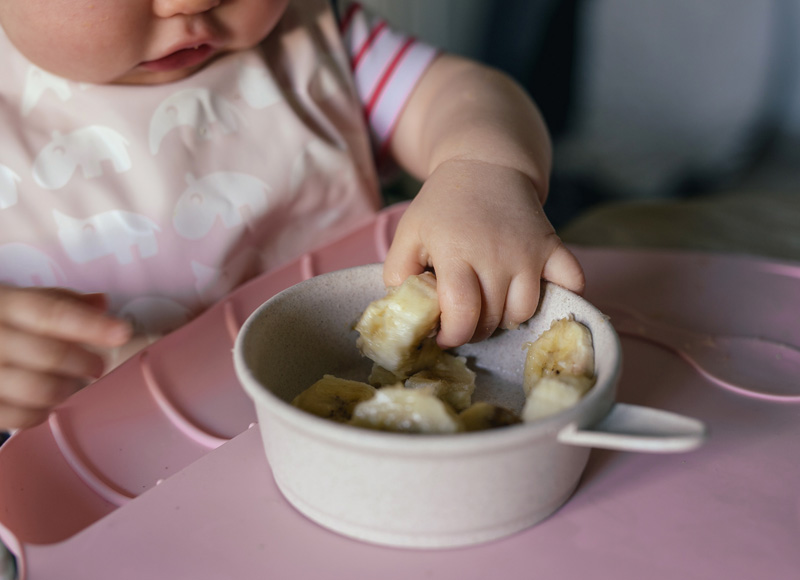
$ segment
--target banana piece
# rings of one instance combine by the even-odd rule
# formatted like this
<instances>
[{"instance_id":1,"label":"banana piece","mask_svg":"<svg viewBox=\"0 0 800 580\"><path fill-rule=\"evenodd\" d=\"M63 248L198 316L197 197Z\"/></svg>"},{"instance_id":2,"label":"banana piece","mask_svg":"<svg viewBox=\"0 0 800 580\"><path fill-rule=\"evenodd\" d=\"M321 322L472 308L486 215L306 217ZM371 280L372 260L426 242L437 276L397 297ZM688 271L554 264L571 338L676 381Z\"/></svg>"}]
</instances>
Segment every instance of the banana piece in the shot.
<instances>
[{"instance_id":1,"label":"banana piece","mask_svg":"<svg viewBox=\"0 0 800 580\"><path fill-rule=\"evenodd\" d=\"M359 334L355 344L363 354L385 369L404 379L417 371L433 365L441 352L433 337L439 322L440 312L435 278L432 273L426 272L420 275L410 276L399 286L389 288L385 296L370 303L354 327Z\"/></svg>"},{"instance_id":2,"label":"banana piece","mask_svg":"<svg viewBox=\"0 0 800 580\"><path fill-rule=\"evenodd\" d=\"M444 352L438 346L434 337L430 337L423 339L420 347L417 351L413 364L410 368L410 372L414 373L434 367L439 361ZM374 361L368 380L369 383L377 388L405 381L407 374L403 372L392 372Z\"/></svg>"},{"instance_id":3,"label":"banana piece","mask_svg":"<svg viewBox=\"0 0 800 580\"><path fill-rule=\"evenodd\" d=\"M405 379L400 375L398 375L384 368L378 364L374 362L368 380L369 384L377 388L393 385L399 382L402 383Z\"/></svg>"},{"instance_id":4,"label":"banana piece","mask_svg":"<svg viewBox=\"0 0 800 580\"><path fill-rule=\"evenodd\" d=\"M429 389L407 389L400 384L377 389L374 397L357 405L354 409L350 425L377 430L410 433L435 434L447 434L463 431L463 424L455 412Z\"/></svg>"},{"instance_id":5,"label":"banana piece","mask_svg":"<svg viewBox=\"0 0 800 580\"><path fill-rule=\"evenodd\" d=\"M321 379L295 397L291 404L299 408L317 416L345 424L352 418L353 410L357 404L372 398L377 390L373 387L365 383L340 378L330 375L325 375Z\"/></svg>"},{"instance_id":6,"label":"banana piece","mask_svg":"<svg viewBox=\"0 0 800 580\"><path fill-rule=\"evenodd\" d=\"M530 421L559 412L576 404L594 384L596 380L594 373L594 351L590 329L570 316L553 322L548 330L542 333L538 339L529 345L524 371L523 384L527 399L522 412L523 420Z\"/></svg>"},{"instance_id":7,"label":"banana piece","mask_svg":"<svg viewBox=\"0 0 800 580\"><path fill-rule=\"evenodd\" d=\"M528 422L557 413L576 404L593 385L594 381L581 376L562 375L558 377L544 377L536 384L528 397L522 411L523 420Z\"/></svg>"},{"instance_id":8,"label":"banana piece","mask_svg":"<svg viewBox=\"0 0 800 580\"><path fill-rule=\"evenodd\" d=\"M516 413L504 407L481 401L473 404L459 414L466 431L477 431L498 428L520 423L521 419Z\"/></svg>"},{"instance_id":9,"label":"banana piece","mask_svg":"<svg viewBox=\"0 0 800 580\"><path fill-rule=\"evenodd\" d=\"M476 373L467 367L465 357L442 352L435 364L431 367L414 374L405 381L405 387L413 389L427 388L432 390L435 395L447 403L456 411L462 411L472 404L472 396L476 387L475 383Z\"/></svg>"},{"instance_id":10,"label":"banana piece","mask_svg":"<svg viewBox=\"0 0 800 580\"><path fill-rule=\"evenodd\" d=\"M524 370L523 385L526 395L530 395L535 384L544 377L557 377L561 375L584 377L593 384L594 380L594 352L591 333L586 326L578 322L571 315L566 318L554 321L549 329L541 334L535 342L529 344Z\"/></svg>"}]
</instances>

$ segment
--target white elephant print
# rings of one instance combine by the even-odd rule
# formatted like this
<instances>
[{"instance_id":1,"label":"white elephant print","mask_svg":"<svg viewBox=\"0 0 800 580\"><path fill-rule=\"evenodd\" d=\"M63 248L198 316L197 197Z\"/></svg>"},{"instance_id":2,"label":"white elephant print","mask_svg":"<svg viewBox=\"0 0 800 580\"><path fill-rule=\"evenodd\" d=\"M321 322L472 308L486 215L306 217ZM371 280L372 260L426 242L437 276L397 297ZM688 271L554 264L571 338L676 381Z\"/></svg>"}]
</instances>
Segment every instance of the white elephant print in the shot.
<instances>
[{"instance_id":1,"label":"white elephant print","mask_svg":"<svg viewBox=\"0 0 800 580\"><path fill-rule=\"evenodd\" d=\"M174 210L173 223L175 229L182 237L192 240L200 239L210 232L218 217L228 229L241 225L245 220L243 209L247 209L250 215L260 215L267 209L267 192L271 191L270 187L258 178L247 174L234 172L215 172L196 180L191 173L186 176L188 187L181 195Z\"/></svg>"},{"instance_id":2,"label":"white elephant print","mask_svg":"<svg viewBox=\"0 0 800 580\"><path fill-rule=\"evenodd\" d=\"M283 98L279 88L269 71L263 68L249 65L243 65L239 67L238 82L238 86L241 94L247 104L254 109L262 109L281 101Z\"/></svg>"},{"instance_id":3,"label":"white elephant print","mask_svg":"<svg viewBox=\"0 0 800 580\"><path fill-rule=\"evenodd\" d=\"M4 165L0 165L0 210L14 206L18 200L17 183L22 179L12 170Z\"/></svg>"},{"instance_id":4,"label":"white elephant print","mask_svg":"<svg viewBox=\"0 0 800 580\"><path fill-rule=\"evenodd\" d=\"M115 256L118 262L123 265L131 263L134 259L133 248L137 247L141 259L156 255L159 251L155 233L160 230L156 223L142 215L119 210L113 210L97 214L86 219L77 219L53 209L53 216L58 226L58 235L63 248L71 259L77 263L85 263L106 256Z\"/></svg>"},{"instance_id":5,"label":"white elephant print","mask_svg":"<svg viewBox=\"0 0 800 580\"><path fill-rule=\"evenodd\" d=\"M0 282L22 287L37 286L45 286L49 287L65 285L65 275L57 263L49 256L35 247L21 243L10 243L0 245Z\"/></svg>"},{"instance_id":6,"label":"white elephant print","mask_svg":"<svg viewBox=\"0 0 800 580\"><path fill-rule=\"evenodd\" d=\"M104 175L101 162L110 160L116 173L120 173L131 169L131 160L127 150L128 142L120 133L107 127L94 125L78 129L65 135L55 130L51 141L40 151L35 160L33 168L33 176L38 185L46 189L58 189L66 185L72 177L77 168L81 168L84 178L89 179Z\"/></svg>"},{"instance_id":7,"label":"white elephant print","mask_svg":"<svg viewBox=\"0 0 800 580\"><path fill-rule=\"evenodd\" d=\"M163 138L171 131L180 126L189 126L194 128L196 133L199 137L207 139L211 137L210 130L211 125L220 121L222 134L226 134L236 131L238 127L235 106L227 100L214 94L210 90L203 88L193 88L180 91L165 99L157 108L150 121L149 136L150 151L154 155L158 153Z\"/></svg>"},{"instance_id":8,"label":"white elephant print","mask_svg":"<svg viewBox=\"0 0 800 580\"><path fill-rule=\"evenodd\" d=\"M125 304L118 312L119 316L130 321L136 334L145 335L160 335L175 329L187 323L192 317L191 311L183 305L169 298L152 296L146 296L133 299Z\"/></svg>"},{"instance_id":9,"label":"white elephant print","mask_svg":"<svg viewBox=\"0 0 800 580\"><path fill-rule=\"evenodd\" d=\"M42 96L49 90L53 91L58 98L64 103L72 97L72 91L67 80L47 72L31 64L27 72L25 85L21 105L21 111L23 116L27 116L38 103Z\"/></svg>"}]
</instances>

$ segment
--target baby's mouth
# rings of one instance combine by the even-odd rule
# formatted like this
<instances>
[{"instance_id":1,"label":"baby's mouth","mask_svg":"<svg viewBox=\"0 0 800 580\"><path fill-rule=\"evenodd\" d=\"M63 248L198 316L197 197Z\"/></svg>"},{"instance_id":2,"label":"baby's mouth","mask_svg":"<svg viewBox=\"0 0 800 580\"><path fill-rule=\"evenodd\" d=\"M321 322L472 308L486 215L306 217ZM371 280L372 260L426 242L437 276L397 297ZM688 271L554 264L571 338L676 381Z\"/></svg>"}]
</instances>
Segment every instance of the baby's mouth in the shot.
<instances>
[{"instance_id":1,"label":"baby's mouth","mask_svg":"<svg viewBox=\"0 0 800 580\"><path fill-rule=\"evenodd\" d=\"M159 59L144 62L140 65L145 69L156 72L177 70L196 66L201 64L210 58L215 51L213 47L207 44L201 44L197 46L179 50Z\"/></svg>"}]
</instances>

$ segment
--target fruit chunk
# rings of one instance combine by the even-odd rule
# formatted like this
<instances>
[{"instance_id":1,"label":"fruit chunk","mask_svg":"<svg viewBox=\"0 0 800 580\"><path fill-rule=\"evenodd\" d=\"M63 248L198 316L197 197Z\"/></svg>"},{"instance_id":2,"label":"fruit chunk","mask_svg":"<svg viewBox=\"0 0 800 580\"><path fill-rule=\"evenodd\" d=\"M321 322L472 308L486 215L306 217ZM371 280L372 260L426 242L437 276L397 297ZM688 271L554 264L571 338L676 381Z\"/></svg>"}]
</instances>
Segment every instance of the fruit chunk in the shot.
<instances>
[{"instance_id":1,"label":"fruit chunk","mask_svg":"<svg viewBox=\"0 0 800 580\"><path fill-rule=\"evenodd\" d=\"M498 428L520 423L521 419L516 413L504 407L482 401L475 403L460 413L460 417L464 425L465 431L477 431Z\"/></svg>"},{"instance_id":2,"label":"fruit chunk","mask_svg":"<svg viewBox=\"0 0 800 580\"><path fill-rule=\"evenodd\" d=\"M374 397L355 406L350 424L356 426L378 430L411 433L438 434L455 433L463 430L463 426L458 416L448 405L441 400L429 389L407 389L400 384L377 389Z\"/></svg>"},{"instance_id":3,"label":"fruit chunk","mask_svg":"<svg viewBox=\"0 0 800 580\"><path fill-rule=\"evenodd\" d=\"M591 333L586 326L574 320L573 316L553 322L548 330L542 333L536 341L529 344L524 371L523 384L526 395L530 394L532 388L542 377L557 377L561 375L584 377L593 383L594 379L594 352Z\"/></svg>"},{"instance_id":4,"label":"fruit chunk","mask_svg":"<svg viewBox=\"0 0 800 580\"><path fill-rule=\"evenodd\" d=\"M376 391L374 387L365 383L340 378L330 375L325 375L321 379L295 397L292 403L296 407L320 417L343 423L348 422L351 418L356 405L373 397Z\"/></svg>"},{"instance_id":5,"label":"fruit chunk","mask_svg":"<svg viewBox=\"0 0 800 580\"><path fill-rule=\"evenodd\" d=\"M566 375L562 375L557 378L553 377L544 377L537 382L527 399L522 412L523 421L531 421L557 413L576 404L593 385L593 381L588 380L584 377L577 377Z\"/></svg>"},{"instance_id":6,"label":"fruit chunk","mask_svg":"<svg viewBox=\"0 0 800 580\"><path fill-rule=\"evenodd\" d=\"M595 384L594 365L594 350L590 330L584 325L574 320L573 315L553 322L548 330L542 333L538 339L529 345L524 371L523 385L527 398L522 414L524 420L529 421L561 411L575 404Z\"/></svg>"},{"instance_id":7,"label":"fruit chunk","mask_svg":"<svg viewBox=\"0 0 800 580\"><path fill-rule=\"evenodd\" d=\"M435 277L429 271L419 275L409 277L399 286L389 288L385 296L370 303L355 326L355 330L360 334L355 343L363 354L385 369L404 379L417 371L434 364L441 351L436 344L433 337L438 326L440 313Z\"/></svg>"},{"instance_id":8,"label":"fruit chunk","mask_svg":"<svg viewBox=\"0 0 800 580\"><path fill-rule=\"evenodd\" d=\"M405 381L405 387L413 389L431 388L435 395L447 403L456 411L461 411L472 405L472 396L475 390L475 383L476 373L466 366L466 358L442 352L435 364L431 367L414 374Z\"/></svg>"},{"instance_id":9,"label":"fruit chunk","mask_svg":"<svg viewBox=\"0 0 800 580\"><path fill-rule=\"evenodd\" d=\"M392 372L375 363L374 362L368 380L369 384L377 388L393 385L404 381L403 377Z\"/></svg>"}]
</instances>

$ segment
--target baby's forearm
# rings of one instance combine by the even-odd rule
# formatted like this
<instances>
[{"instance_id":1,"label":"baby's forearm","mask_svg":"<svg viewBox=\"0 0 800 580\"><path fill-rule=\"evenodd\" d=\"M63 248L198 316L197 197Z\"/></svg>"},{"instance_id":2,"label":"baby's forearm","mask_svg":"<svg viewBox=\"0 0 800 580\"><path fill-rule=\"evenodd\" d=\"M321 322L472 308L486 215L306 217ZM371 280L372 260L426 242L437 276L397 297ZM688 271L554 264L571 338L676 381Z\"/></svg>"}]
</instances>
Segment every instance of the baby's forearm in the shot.
<instances>
[{"instance_id":1,"label":"baby's forearm","mask_svg":"<svg viewBox=\"0 0 800 580\"><path fill-rule=\"evenodd\" d=\"M441 164L450 160L469 160L494 164L518 170L531 179L542 203L546 197L551 163L551 145L545 124L536 106L519 85L503 73L452 55L443 55L436 60L419 83L398 123L392 143L392 154L399 164L413 175L424 180Z\"/></svg>"}]
</instances>

